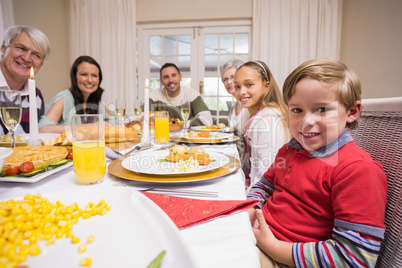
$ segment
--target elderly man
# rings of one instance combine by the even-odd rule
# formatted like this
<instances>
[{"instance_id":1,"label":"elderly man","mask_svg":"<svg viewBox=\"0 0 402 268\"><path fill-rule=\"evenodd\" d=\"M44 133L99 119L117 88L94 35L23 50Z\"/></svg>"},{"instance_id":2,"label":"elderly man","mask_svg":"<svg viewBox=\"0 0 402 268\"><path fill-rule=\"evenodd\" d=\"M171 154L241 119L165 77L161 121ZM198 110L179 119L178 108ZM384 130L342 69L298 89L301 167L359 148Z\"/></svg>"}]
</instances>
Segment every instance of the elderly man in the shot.
<instances>
[{"instance_id":1,"label":"elderly man","mask_svg":"<svg viewBox=\"0 0 402 268\"><path fill-rule=\"evenodd\" d=\"M182 75L178 67L172 63L165 63L160 70L160 80L163 87L157 89L150 94L150 109L154 111L163 110L169 111L170 118L178 118L183 119L180 109L187 101L190 101L190 113L189 120L191 125L208 125L212 124L212 117L210 112L203 100L201 96L196 90L188 88L182 90L180 83L182 79Z\"/></svg>"},{"instance_id":2,"label":"elderly man","mask_svg":"<svg viewBox=\"0 0 402 268\"><path fill-rule=\"evenodd\" d=\"M16 133L29 133L29 104L31 100L29 98L28 79L30 76L30 70L32 66L34 70L34 74L38 73L45 59L49 56L50 50L50 46L49 41L45 34L36 28L31 26L27 26L13 25L5 31L1 47L2 56L0 62L0 89L17 90L21 92L22 109L22 117L20 125L17 129ZM44 102L40 90L36 87L36 99L38 110L37 114L39 119L44 113ZM7 133L7 129L0 121L0 135Z\"/></svg>"}]
</instances>

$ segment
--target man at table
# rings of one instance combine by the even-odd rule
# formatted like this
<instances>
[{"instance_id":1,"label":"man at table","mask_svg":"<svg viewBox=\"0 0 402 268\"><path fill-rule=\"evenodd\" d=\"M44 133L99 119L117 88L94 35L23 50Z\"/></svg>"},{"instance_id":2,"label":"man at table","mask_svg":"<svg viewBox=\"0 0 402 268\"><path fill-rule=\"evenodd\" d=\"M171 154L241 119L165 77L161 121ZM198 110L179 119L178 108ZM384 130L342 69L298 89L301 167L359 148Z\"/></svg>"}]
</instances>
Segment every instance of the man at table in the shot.
<instances>
[{"instance_id":1,"label":"man at table","mask_svg":"<svg viewBox=\"0 0 402 268\"><path fill-rule=\"evenodd\" d=\"M29 133L29 102L30 104L29 96L28 79L30 76L30 68L33 67L35 76L38 73L45 59L49 56L50 50L50 44L48 39L45 34L35 27L15 25L8 28L5 32L1 47L2 55L0 61L0 89L13 90L21 91L22 113L21 122L16 131L17 134L24 133ZM36 96L38 121L45 111L44 101L40 90L36 87ZM8 131L0 119L0 135L4 135Z\"/></svg>"},{"instance_id":2,"label":"man at table","mask_svg":"<svg viewBox=\"0 0 402 268\"><path fill-rule=\"evenodd\" d=\"M178 67L172 63L165 63L160 70L160 80L163 87L157 89L150 94L150 110L153 111L164 110L169 111L170 118L179 118L183 120L180 109L186 101L190 101L190 115L189 117L190 125L212 125L212 116L201 96L195 89L185 88L182 89L180 83L182 79L182 75Z\"/></svg>"}]
</instances>

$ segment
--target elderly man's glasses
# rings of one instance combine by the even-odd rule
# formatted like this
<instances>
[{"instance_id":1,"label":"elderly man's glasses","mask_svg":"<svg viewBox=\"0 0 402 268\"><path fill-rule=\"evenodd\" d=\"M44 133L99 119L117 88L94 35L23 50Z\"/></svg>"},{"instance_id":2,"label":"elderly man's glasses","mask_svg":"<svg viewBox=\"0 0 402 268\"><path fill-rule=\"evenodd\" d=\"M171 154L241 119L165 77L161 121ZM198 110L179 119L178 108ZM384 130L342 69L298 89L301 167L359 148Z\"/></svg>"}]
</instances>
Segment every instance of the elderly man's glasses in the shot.
<instances>
[{"instance_id":1,"label":"elderly man's glasses","mask_svg":"<svg viewBox=\"0 0 402 268\"><path fill-rule=\"evenodd\" d=\"M227 77L223 78L222 82L225 84L229 82L230 79L233 83L234 79L234 75L229 76L231 77Z\"/></svg>"}]
</instances>

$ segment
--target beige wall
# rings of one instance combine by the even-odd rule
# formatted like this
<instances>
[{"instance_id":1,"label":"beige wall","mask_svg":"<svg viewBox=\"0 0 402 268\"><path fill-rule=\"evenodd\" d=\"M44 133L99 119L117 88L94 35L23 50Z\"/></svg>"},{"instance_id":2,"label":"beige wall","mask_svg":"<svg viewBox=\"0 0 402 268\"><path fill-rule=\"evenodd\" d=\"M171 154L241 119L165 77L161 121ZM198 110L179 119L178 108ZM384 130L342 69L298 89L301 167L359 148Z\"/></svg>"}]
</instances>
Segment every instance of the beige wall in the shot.
<instances>
[{"instance_id":1,"label":"beige wall","mask_svg":"<svg viewBox=\"0 0 402 268\"><path fill-rule=\"evenodd\" d=\"M363 87L363 98L370 98L402 96L401 90L402 80L402 37L401 33L402 27L402 0L343 0L343 13L341 49L340 57L349 67L356 71L362 81ZM45 96L45 102L48 103L55 94L63 89L69 87L69 69L71 64L68 59L68 0L14 0L15 23L33 25L42 30L50 39L52 50L50 57L46 62L37 76L37 84ZM209 20L250 19L252 15L252 0L160 0L137 0L137 24L147 23Z\"/></svg>"},{"instance_id":2,"label":"beige wall","mask_svg":"<svg viewBox=\"0 0 402 268\"><path fill-rule=\"evenodd\" d=\"M244 19L245 18L250 19L252 16L252 0L137 0L137 23L166 22L204 20Z\"/></svg>"},{"instance_id":3,"label":"beige wall","mask_svg":"<svg viewBox=\"0 0 402 268\"><path fill-rule=\"evenodd\" d=\"M69 51L68 44L68 5L67 0L14 0L14 16L15 24L27 25L31 25L36 27L43 31L49 39L51 44L51 50L50 57L46 60L35 78L37 87L41 90L44 96L45 103L49 103L52 98L60 91L70 86L69 73L70 64L68 55Z\"/></svg>"},{"instance_id":4,"label":"beige wall","mask_svg":"<svg viewBox=\"0 0 402 268\"><path fill-rule=\"evenodd\" d=\"M358 74L362 82L363 98L391 97L402 96L402 0L344 0L343 9L342 34L340 59Z\"/></svg>"}]
</instances>

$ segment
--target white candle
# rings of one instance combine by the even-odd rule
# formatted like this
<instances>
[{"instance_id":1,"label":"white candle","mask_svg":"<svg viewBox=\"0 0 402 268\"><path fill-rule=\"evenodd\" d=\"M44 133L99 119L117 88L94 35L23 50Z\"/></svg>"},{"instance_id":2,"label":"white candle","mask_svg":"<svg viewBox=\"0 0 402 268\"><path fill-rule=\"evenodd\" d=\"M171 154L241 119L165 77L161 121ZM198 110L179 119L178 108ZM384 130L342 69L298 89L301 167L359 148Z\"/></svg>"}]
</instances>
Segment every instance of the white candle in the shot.
<instances>
[{"instance_id":1,"label":"white candle","mask_svg":"<svg viewBox=\"0 0 402 268\"><path fill-rule=\"evenodd\" d=\"M148 77L146 80L144 94L144 119L143 134L142 141L144 142L148 141L149 137L149 82Z\"/></svg>"},{"instance_id":2,"label":"white candle","mask_svg":"<svg viewBox=\"0 0 402 268\"><path fill-rule=\"evenodd\" d=\"M29 111L30 135L30 139L31 145L39 145L38 130L37 106L36 97L36 87L34 78L34 74L33 67L31 67L30 74L30 79L28 79L29 91Z\"/></svg>"}]
</instances>

